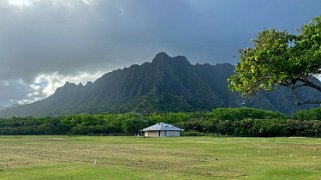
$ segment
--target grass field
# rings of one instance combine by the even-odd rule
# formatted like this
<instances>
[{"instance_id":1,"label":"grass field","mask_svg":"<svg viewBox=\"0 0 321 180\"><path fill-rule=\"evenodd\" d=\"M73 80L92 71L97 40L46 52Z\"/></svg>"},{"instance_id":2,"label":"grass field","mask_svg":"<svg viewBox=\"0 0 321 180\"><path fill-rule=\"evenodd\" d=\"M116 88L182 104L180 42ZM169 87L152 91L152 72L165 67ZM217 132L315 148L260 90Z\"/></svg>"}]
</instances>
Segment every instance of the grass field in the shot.
<instances>
[{"instance_id":1,"label":"grass field","mask_svg":"<svg viewBox=\"0 0 321 180\"><path fill-rule=\"evenodd\" d=\"M321 139L311 138L232 138L198 137L159 138L125 137L100 137L78 136L73 137L63 136L0 136L0 179L99 179L321 179Z\"/></svg>"}]
</instances>

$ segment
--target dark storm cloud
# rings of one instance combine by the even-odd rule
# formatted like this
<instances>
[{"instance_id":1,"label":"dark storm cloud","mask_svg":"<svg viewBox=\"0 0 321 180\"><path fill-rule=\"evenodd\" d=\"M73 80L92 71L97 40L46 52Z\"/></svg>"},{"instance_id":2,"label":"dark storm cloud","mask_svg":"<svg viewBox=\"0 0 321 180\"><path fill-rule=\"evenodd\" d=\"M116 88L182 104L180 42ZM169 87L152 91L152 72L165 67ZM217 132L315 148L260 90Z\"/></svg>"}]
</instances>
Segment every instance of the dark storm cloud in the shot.
<instances>
[{"instance_id":1,"label":"dark storm cloud","mask_svg":"<svg viewBox=\"0 0 321 180\"><path fill-rule=\"evenodd\" d=\"M98 1L89 5L76 0L68 6L62 3L55 6L51 1L45 1L35 2L32 6L20 8L16 7L9 8L6 12L1 14L0 41L0 57L2 65L0 71L0 75L1 79L13 78L24 78L27 82L31 82L39 73L45 73L57 71L64 74L74 73L78 71L96 71L98 67L112 68L144 60L161 50L171 50L168 41L171 40L172 33L176 34L181 31L178 26L186 24L183 14L192 14L190 8L186 3L179 1L173 1L174 3L164 1L163 5L153 1Z\"/></svg>"},{"instance_id":2,"label":"dark storm cloud","mask_svg":"<svg viewBox=\"0 0 321 180\"><path fill-rule=\"evenodd\" d=\"M257 32L266 28L274 27L295 32L295 29L308 22L313 18L321 14L321 0L244 0L240 1L234 0L108 0L19 0L33 3L28 6L19 6L9 5L8 1L0 1L0 81L8 81L18 87L18 79L24 83L24 87L30 86L40 74L51 74L49 79L54 79L52 73L67 76L81 76L82 72L93 73L99 71L103 72L135 63L140 63L150 60L158 51L165 51L172 55L185 55L193 62L204 62L215 63L224 62L237 63L237 50L250 45L250 39L254 37ZM4 96L9 89L2 85L0 92L0 105L12 99L18 99L31 93L25 89L17 92L14 96Z\"/></svg>"},{"instance_id":3,"label":"dark storm cloud","mask_svg":"<svg viewBox=\"0 0 321 180\"><path fill-rule=\"evenodd\" d=\"M8 106L8 105L17 103L17 100L24 99L28 93L32 92L32 89L26 84L21 80L18 80L14 81L0 81L0 110L2 106Z\"/></svg>"}]
</instances>

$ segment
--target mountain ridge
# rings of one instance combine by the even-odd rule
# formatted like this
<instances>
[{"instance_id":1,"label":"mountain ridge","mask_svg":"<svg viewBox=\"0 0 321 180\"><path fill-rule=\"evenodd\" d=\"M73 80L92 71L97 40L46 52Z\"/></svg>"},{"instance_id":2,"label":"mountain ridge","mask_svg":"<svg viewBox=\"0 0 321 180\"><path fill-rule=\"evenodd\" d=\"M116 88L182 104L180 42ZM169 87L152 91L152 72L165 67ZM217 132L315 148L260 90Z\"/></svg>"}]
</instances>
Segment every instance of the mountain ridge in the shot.
<instances>
[{"instance_id":1,"label":"mountain ridge","mask_svg":"<svg viewBox=\"0 0 321 180\"><path fill-rule=\"evenodd\" d=\"M227 88L227 83L226 79L232 75L235 67L231 64L225 63L213 65L207 64L191 64L185 56L180 56L170 57L166 53L162 52L156 55L151 62L146 62L139 65L135 64L125 68L112 71L105 74L93 82L90 82L85 85L81 84L67 83L63 86L57 89L54 94L45 99L26 105L15 107L0 111L0 116L6 117L11 116L47 116L68 114L91 113L109 112L110 113L123 113L132 111L141 113L177 111L208 111L218 107L238 107L242 106L241 100L236 93L231 93ZM277 87L275 91L269 94L264 92L261 93L245 106L272 110L287 113L291 113L299 109L313 107L309 106L298 107L294 105L293 100L285 88ZM309 91L314 95L313 91Z\"/></svg>"}]
</instances>

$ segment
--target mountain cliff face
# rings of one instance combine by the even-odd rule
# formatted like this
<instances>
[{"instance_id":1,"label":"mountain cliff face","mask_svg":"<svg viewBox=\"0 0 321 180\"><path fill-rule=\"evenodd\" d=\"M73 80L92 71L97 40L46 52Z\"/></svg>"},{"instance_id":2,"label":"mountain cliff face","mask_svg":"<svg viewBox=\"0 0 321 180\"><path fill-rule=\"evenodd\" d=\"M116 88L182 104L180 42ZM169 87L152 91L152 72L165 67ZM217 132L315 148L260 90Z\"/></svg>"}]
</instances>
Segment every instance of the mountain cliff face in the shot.
<instances>
[{"instance_id":1,"label":"mountain cliff face","mask_svg":"<svg viewBox=\"0 0 321 180\"><path fill-rule=\"evenodd\" d=\"M70 83L66 83L63 87L57 89L55 93L46 99L35 102L31 104L15 107L0 111L0 116L46 116L76 113L97 113L104 112L121 113L134 111L142 113L155 112L180 111L197 111L210 110L217 107L240 107L242 104L240 99L237 95L230 92L227 88L227 83L226 79L233 74L234 66L229 64L219 64L215 65L203 64L192 65L184 56L169 57L166 53L158 53L150 64L149 62L139 65L133 65L127 68L117 70L107 73L93 83L88 83L84 86ZM294 105L292 97L287 89L279 87L272 93L261 93L250 102L245 104L245 106L267 109L288 113L296 111L300 107ZM319 93L309 90L300 92L309 96L320 97ZM312 106L305 106L300 108L307 108Z\"/></svg>"}]
</instances>

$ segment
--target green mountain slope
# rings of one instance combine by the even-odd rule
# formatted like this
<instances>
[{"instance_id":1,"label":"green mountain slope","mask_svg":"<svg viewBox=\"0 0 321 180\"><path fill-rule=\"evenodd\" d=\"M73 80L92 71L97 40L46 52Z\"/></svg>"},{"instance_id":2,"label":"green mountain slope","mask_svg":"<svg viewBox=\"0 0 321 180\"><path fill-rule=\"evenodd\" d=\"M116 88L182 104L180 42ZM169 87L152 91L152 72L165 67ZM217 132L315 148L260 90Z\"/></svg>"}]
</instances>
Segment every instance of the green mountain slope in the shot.
<instances>
[{"instance_id":1,"label":"green mountain slope","mask_svg":"<svg viewBox=\"0 0 321 180\"><path fill-rule=\"evenodd\" d=\"M240 99L236 94L232 94L227 88L227 83L226 79L232 75L235 66L228 64L219 64L215 65L203 64L192 65L184 56L170 57L164 53L160 53L155 56L152 62L148 62L141 65L133 65L127 68L117 70L107 73L93 83L88 83L84 86L70 83L66 83L63 87L57 89L55 93L46 99L35 102L31 104L15 107L0 111L0 116L45 116L75 113L98 113L103 112L122 113L132 111L143 113L154 112L181 111L198 111L209 110L219 107L238 107L243 106ZM246 103L245 106L273 110L287 113L291 113L301 108L308 108L313 106L298 107L294 105L292 97L287 89L279 87L274 92L270 93L262 92L250 102ZM319 93L309 90L304 90L301 93L311 97L320 97Z\"/></svg>"}]
</instances>

